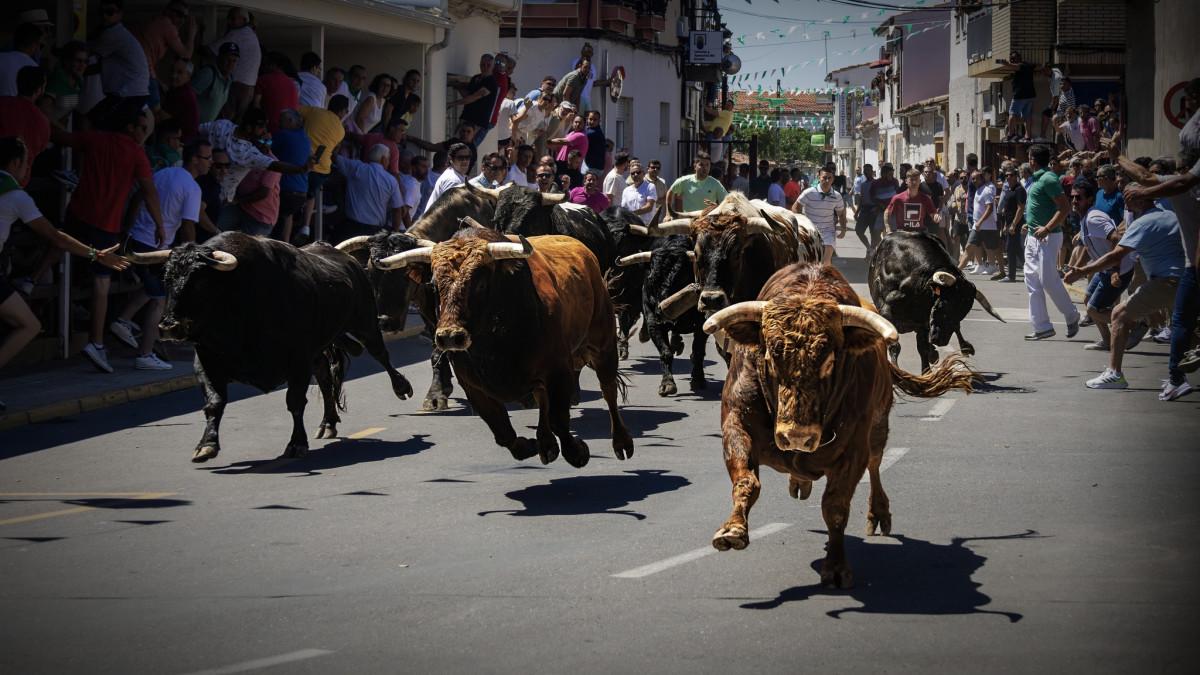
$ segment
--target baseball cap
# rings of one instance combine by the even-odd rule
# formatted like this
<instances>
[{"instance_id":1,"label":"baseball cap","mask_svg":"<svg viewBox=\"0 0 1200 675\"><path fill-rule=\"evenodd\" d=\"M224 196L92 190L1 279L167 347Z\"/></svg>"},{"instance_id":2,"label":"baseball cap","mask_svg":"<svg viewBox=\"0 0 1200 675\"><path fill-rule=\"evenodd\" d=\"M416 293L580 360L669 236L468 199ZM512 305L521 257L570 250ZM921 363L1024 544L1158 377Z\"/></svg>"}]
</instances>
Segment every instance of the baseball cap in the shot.
<instances>
[{"instance_id":1,"label":"baseball cap","mask_svg":"<svg viewBox=\"0 0 1200 675\"><path fill-rule=\"evenodd\" d=\"M575 111L577 109L575 105L567 101L561 102L561 107L565 110Z\"/></svg>"},{"instance_id":2,"label":"baseball cap","mask_svg":"<svg viewBox=\"0 0 1200 675\"><path fill-rule=\"evenodd\" d=\"M233 54L240 56L240 48L236 43L230 42L224 42L219 49L219 55Z\"/></svg>"}]
</instances>

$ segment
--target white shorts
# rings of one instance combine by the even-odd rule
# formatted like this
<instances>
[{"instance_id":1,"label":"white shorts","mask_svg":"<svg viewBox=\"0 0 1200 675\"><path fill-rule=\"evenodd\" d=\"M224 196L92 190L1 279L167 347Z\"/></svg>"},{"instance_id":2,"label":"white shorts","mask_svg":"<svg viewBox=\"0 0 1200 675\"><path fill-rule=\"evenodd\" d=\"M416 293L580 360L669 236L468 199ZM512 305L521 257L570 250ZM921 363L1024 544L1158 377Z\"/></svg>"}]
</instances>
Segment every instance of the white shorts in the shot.
<instances>
[{"instance_id":1,"label":"white shorts","mask_svg":"<svg viewBox=\"0 0 1200 675\"><path fill-rule=\"evenodd\" d=\"M818 228L822 236L823 242L825 246L834 246L836 237L836 233L835 229L828 229Z\"/></svg>"}]
</instances>

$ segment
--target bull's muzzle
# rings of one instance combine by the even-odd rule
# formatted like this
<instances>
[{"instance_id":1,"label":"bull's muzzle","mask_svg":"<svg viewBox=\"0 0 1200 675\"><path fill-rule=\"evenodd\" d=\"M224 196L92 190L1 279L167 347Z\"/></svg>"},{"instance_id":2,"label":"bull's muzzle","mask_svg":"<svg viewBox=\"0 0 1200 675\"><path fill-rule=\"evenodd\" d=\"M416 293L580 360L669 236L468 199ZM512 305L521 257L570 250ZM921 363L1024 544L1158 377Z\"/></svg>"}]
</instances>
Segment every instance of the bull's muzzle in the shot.
<instances>
[{"instance_id":1,"label":"bull's muzzle","mask_svg":"<svg viewBox=\"0 0 1200 675\"><path fill-rule=\"evenodd\" d=\"M184 341L187 337L187 324L171 319L164 318L160 321L159 328L161 340L170 341Z\"/></svg>"},{"instance_id":2,"label":"bull's muzzle","mask_svg":"<svg viewBox=\"0 0 1200 675\"><path fill-rule=\"evenodd\" d=\"M437 348L443 351L465 351L470 345L471 342L469 333L462 327L438 328L435 335L435 344Z\"/></svg>"},{"instance_id":3,"label":"bull's muzzle","mask_svg":"<svg viewBox=\"0 0 1200 675\"><path fill-rule=\"evenodd\" d=\"M728 297L724 291L706 291L701 292L699 297L698 304L699 309L704 312L714 312L725 308L729 304Z\"/></svg>"},{"instance_id":4,"label":"bull's muzzle","mask_svg":"<svg viewBox=\"0 0 1200 675\"><path fill-rule=\"evenodd\" d=\"M775 430L775 443L780 450L810 453L816 451L820 445L822 430L819 425L793 425L777 424Z\"/></svg>"}]
</instances>

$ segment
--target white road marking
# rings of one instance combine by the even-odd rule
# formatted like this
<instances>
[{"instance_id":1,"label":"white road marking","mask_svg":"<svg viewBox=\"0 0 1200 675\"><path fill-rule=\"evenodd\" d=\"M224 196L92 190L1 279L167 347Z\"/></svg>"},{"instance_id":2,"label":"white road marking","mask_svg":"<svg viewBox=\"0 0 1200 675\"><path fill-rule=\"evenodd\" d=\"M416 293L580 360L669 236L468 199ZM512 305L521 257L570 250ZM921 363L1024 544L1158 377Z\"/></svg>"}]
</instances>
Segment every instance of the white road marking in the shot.
<instances>
[{"instance_id":1,"label":"white road marking","mask_svg":"<svg viewBox=\"0 0 1200 675\"><path fill-rule=\"evenodd\" d=\"M620 578L640 578L719 552L711 545L653 563L615 574L610 576ZM778 532L790 526L790 524L776 522L752 529L749 536L754 540Z\"/></svg>"},{"instance_id":2,"label":"white road marking","mask_svg":"<svg viewBox=\"0 0 1200 675\"><path fill-rule=\"evenodd\" d=\"M935 421L940 421L945 414L953 407L957 399L940 399L934 406L925 417L920 418L920 421L926 422Z\"/></svg>"},{"instance_id":3,"label":"white road marking","mask_svg":"<svg viewBox=\"0 0 1200 675\"><path fill-rule=\"evenodd\" d=\"M879 470L881 473L886 470L907 453L910 448L887 448L884 453ZM864 474L863 478L860 480L860 484L869 483L869 472Z\"/></svg>"},{"instance_id":4,"label":"white road marking","mask_svg":"<svg viewBox=\"0 0 1200 675\"><path fill-rule=\"evenodd\" d=\"M209 670L197 671L186 675L224 675L249 671L326 655L334 653L334 651L318 649L305 649L285 654L247 661Z\"/></svg>"}]
</instances>

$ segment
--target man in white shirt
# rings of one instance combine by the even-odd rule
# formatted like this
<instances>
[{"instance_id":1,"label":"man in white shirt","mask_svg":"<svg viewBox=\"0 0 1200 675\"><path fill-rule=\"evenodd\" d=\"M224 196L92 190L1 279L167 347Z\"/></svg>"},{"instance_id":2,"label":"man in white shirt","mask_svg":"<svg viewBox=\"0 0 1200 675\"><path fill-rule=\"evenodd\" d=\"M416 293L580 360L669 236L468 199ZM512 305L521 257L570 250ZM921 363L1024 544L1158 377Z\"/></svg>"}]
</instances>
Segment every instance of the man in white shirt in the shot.
<instances>
[{"instance_id":1,"label":"man in white shirt","mask_svg":"<svg viewBox=\"0 0 1200 675\"><path fill-rule=\"evenodd\" d=\"M33 57L41 47L41 41L43 34L41 27L31 23L25 23L16 27L13 38L13 50L0 52L0 96L17 96L17 74L21 68L31 66L38 67L38 63Z\"/></svg>"},{"instance_id":2,"label":"man in white shirt","mask_svg":"<svg viewBox=\"0 0 1200 675\"><path fill-rule=\"evenodd\" d=\"M469 168L471 160L470 148L464 143L459 142L452 145L448 151L449 164L439 177L426 203L425 210L428 211L436 202L443 192L450 188L462 185L467 181L465 173Z\"/></svg>"},{"instance_id":3,"label":"man in white shirt","mask_svg":"<svg viewBox=\"0 0 1200 675\"><path fill-rule=\"evenodd\" d=\"M1075 107L1071 106L1066 109L1066 117L1064 122L1059 125L1059 129L1066 135L1068 142L1074 150L1081 152L1085 150L1085 141L1082 126L1082 122Z\"/></svg>"},{"instance_id":4,"label":"man in white shirt","mask_svg":"<svg viewBox=\"0 0 1200 675\"><path fill-rule=\"evenodd\" d=\"M605 175L602 188L605 195L609 197L610 204L620 204L623 197L623 192L627 184L626 178L631 176L628 172L630 168L631 157L628 152L620 151L613 156L614 165L610 172Z\"/></svg>"},{"instance_id":5,"label":"man in white shirt","mask_svg":"<svg viewBox=\"0 0 1200 675\"><path fill-rule=\"evenodd\" d=\"M528 180L528 171L533 159L533 148L530 144L522 145L511 151L514 159L504 182L510 182L522 187L536 189L536 183Z\"/></svg>"},{"instance_id":6,"label":"man in white shirt","mask_svg":"<svg viewBox=\"0 0 1200 675\"><path fill-rule=\"evenodd\" d=\"M995 212L996 198L996 189L991 177L991 169L986 167L972 177L977 186L973 205L973 222L967 246L959 265L961 270L969 259L976 257L980 260L970 274L990 275L999 272L999 239Z\"/></svg>"},{"instance_id":7,"label":"man in white shirt","mask_svg":"<svg viewBox=\"0 0 1200 675\"><path fill-rule=\"evenodd\" d=\"M613 204L619 204L641 218L645 223L649 224L653 218L657 203L657 193L654 185L644 180L645 173L642 166L639 162L632 162L629 166L629 175L633 183L624 188L620 201ZM622 180L621 185L625 185Z\"/></svg>"},{"instance_id":8,"label":"man in white shirt","mask_svg":"<svg viewBox=\"0 0 1200 675\"><path fill-rule=\"evenodd\" d=\"M405 231L411 227L416 218L416 213L421 197L421 182L413 174L414 155L407 151L401 151L399 163L400 172L399 177L400 189L403 202L401 207L402 227ZM427 171L427 161L425 165Z\"/></svg>"},{"instance_id":9,"label":"man in white shirt","mask_svg":"<svg viewBox=\"0 0 1200 675\"><path fill-rule=\"evenodd\" d=\"M845 238L847 226L846 207L841 195L833 190L834 171L827 167L820 170L818 183L805 189L791 206L792 211L806 216L821 233L824 244L823 264L831 264L836 239ZM835 235L835 223L841 227Z\"/></svg>"},{"instance_id":10,"label":"man in white shirt","mask_svg":"<svg viewBox=\"0 0 1200 675\"><path fill-rule=\"evenodd\" d=\"M472 178L469 182L476 186L488 189L498 189L503 183L507 174L507 163L501 154L493 152L485 155L481 163L480 174Z\"/></svg>"},{"instance_id":11,"label":"man in white shirt","mask_svg":"<svg viewBox=\"0 0 1200 675\"><path fill-rule=\"evenodd\" d=\"M213 148L207 140L193 139L182 148L183 167L160 169L152 176L160 203L164 236L156 244L156 225L143 205L140 192L134 195L129 208L136 214L129 232L128 250L134 253L147 253L169 249L177 239L181 242L195 241L195 228L202 205L201 188L195 179L209 172L213 158ZM139 350L134 362L135 369L154 370L170 370L173 366L159 358L152 350L159 336L158 325L165 307L166 292L160 265L134 264L133 270L143 285L133 295L116 320L109 326L109 330L123 342ZM139 340L135 339L132 318L143 306L148 305L142 321L143 330Z\"/></svg>"},{"instance_id":12,"label":"man in white shirt","mask_svg":"<svg viewBox=\"0 0 1200 675\"><path fill-rule=\"evenodd\" d=\"M391 232L399 232L403 226L403 199L397 179L387 171L386 166L390 158L390 150L386 145L378 144L368 150L368 162L362 162L335 154L335 168L346 177L346 219L337 229L337 240L342 241L355 236L375 234L387 226L390 212Z\"/></svg>"},{"instance_id":13,"label":"man in white shirt","mask_svg":"<svg viewBox=\"0 0 1200 675\"><path fill-rule=\"evenodd\" d=\"M300 79L299 98L300 105L311 106L319 108L326 108L327 93L325 84L321 81L320 76L322 62L319 55L312 51L302 54L300 61L300 69L298 74Z\"/></svg>"},{"instance_id":14,"label":"man in white shirt","mask_svg":"<svg viewBox=\"0 0 1200 675\"><path fill-rule=\"evenodd\" d=\"M771 170L770 177L772 182L768 188L767 197L766 201L770 204L781 207L786 207L786 194L783 186L790 177L790 173L786 173L777 168Z\"/></svg>"}]
</instances>

